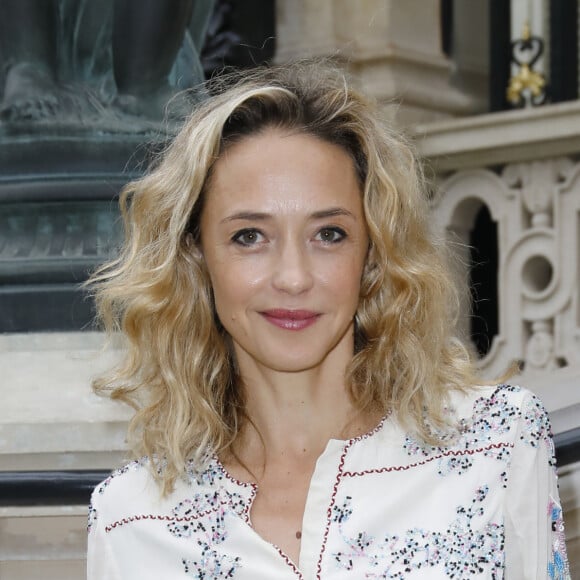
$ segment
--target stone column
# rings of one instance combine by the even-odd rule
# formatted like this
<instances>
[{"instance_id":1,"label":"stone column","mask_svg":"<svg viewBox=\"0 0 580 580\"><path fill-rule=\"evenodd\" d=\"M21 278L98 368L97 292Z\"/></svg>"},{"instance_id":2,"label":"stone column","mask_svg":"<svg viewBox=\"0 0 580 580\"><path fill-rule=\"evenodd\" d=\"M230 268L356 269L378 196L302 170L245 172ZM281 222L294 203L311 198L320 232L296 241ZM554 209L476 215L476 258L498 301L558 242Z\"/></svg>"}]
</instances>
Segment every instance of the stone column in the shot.
<instances>
[{"instance_id":1,"label":"stone column","mask_svg":"<svg viewBox=\"0 0 580 580\"><path fill-rule=\"evenodd\" d=\"M379 100L390 117L396 114L399 122L407 124L472 113L482 104L451 82L454 65L442 51L440 13L440 2L436 0L367 0L354 2L350 0L278 0L277 5L277 62L307 56L329 56L342 60L359 81L362 89Z\"/></svg>"}]
</instances>

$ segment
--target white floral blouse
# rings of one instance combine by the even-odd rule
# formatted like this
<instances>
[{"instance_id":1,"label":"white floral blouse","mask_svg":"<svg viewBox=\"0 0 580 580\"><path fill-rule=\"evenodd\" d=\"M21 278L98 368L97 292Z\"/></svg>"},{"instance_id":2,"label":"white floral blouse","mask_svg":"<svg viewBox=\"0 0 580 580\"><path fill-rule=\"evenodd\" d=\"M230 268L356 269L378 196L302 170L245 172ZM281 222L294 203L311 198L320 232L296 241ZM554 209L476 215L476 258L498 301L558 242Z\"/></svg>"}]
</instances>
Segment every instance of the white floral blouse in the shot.
<instances>
[{"instance_id":1,"label":"white floral blouse","mask_svg":"<svg viewBox=\"0 0 580 580\"><path fill-rule=\"evenodd\" d=\"M538 399L524 388L501 385L454 397L454 409L462 421L462 436L449 447L429 447L406 435L394 419L386 418L369 434L347 441L331 440L318 460L309 489L303 523L300 558L297 563L253 531L250 513L257 486L233 480L215 457L201 475L188 474L168 497L161 498L144 460L131 463L111 475L94 490L89 518L88 580L161 580L194 579L277 580L444 579L465 580L502 579L569 579L562 518L557 489L552 442L547 414Z\"/></svg>"}]
</instances>

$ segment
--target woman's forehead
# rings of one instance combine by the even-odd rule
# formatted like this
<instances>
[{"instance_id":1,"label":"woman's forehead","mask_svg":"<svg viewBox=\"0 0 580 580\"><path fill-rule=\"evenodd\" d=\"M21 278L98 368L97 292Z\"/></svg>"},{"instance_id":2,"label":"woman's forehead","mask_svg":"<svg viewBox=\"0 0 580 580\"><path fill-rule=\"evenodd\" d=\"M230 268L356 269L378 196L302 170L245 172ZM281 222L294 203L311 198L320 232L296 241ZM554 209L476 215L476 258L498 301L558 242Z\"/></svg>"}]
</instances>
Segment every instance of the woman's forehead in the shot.
<instances>
[{"instance_id":1,"label":"woman's forehead","mask_svg":"<svg viewBox=\"0 0 580 580\"><path fill-rule=\"evenodd\" d=\"M228 148L213 167L211 180L208 187L206 203L231 211L252 208L256 211L290 213L300 210L315 212L321 207L348 207L352 213L361 205L361 194L353 162L349 154L341 147L304 133L290 133L277 130L269 131L247 137Z\"/></svg>"}]
</instances>

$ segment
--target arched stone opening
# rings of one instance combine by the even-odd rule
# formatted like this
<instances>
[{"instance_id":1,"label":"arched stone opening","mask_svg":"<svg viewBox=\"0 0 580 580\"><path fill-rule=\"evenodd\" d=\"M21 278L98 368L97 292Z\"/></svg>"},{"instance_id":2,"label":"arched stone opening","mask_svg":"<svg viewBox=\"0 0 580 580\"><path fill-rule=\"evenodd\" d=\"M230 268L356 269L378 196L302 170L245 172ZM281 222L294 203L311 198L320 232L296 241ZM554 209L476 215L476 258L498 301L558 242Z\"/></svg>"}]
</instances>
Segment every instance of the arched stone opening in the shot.
<instances>
[{"instance_id":1,"label":"arched stone opening","mask_svg":"<svg viewBox=\"0 0 580 580\"><path fill-rule=\"evenodd\" d=\"M499 251L497 222L493 218L487 205L479 198L471 197L461 201L455 209L449 232L456 241L463 245L462 258L465 277L469 290L464 309L468 314L468 318L463 324L463 333L469 336L479 357L483 358L490 352L494 338L499 334L499 301L498 278Z\"/></svg>"}]
</instances>

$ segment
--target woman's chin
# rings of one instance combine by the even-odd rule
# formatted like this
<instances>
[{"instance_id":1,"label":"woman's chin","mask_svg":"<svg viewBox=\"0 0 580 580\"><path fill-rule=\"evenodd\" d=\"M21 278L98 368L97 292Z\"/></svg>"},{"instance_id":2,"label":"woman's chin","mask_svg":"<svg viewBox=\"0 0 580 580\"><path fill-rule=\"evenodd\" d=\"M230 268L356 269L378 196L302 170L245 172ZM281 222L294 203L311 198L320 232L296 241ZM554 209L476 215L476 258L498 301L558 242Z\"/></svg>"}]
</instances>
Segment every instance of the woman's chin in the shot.
<instances>
[{"instance_id":1,"label":"woman's chin","mask_svg":"<svg viewBox=\"0 0 580 580\"><path fill-rule=\"evenodd\" d=\"M324 353L316 354L311 351L307 352L302 349L294 353L286 351L286 352L257 359L259 365L278 372L297 373L311 370L322 365L326 357Z\"/></svg>"}]
</instances>

